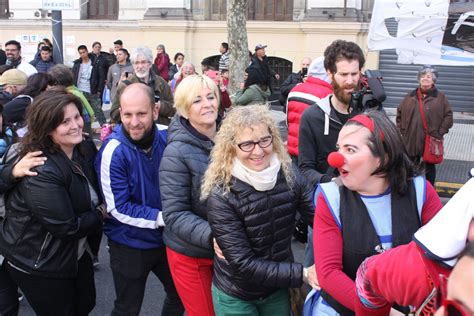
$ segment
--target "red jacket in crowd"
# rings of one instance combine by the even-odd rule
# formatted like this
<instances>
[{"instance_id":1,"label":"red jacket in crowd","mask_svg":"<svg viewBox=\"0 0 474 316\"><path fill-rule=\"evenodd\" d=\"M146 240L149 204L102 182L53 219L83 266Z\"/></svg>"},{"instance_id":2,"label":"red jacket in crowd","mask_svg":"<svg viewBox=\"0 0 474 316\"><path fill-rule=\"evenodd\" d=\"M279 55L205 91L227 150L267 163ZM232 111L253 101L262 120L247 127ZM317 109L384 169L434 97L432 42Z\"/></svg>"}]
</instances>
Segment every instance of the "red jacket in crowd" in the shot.
<instances>
[{"instance_id":1,"label":"red jacket in crowd","mask_svg":"<svg viewBox=\"0 0 474 316\"><path fill-rule=\"evenodd\" d=\"M287 146L289 154L294 156L298 156L298 133L301 117L304 110L314 103L325 97L333 92L330 84L316 77L309 76L304 83L296 85L290 92L288 96L287 112L288 132L288 141Z\"/></svg>"}]
</instances>

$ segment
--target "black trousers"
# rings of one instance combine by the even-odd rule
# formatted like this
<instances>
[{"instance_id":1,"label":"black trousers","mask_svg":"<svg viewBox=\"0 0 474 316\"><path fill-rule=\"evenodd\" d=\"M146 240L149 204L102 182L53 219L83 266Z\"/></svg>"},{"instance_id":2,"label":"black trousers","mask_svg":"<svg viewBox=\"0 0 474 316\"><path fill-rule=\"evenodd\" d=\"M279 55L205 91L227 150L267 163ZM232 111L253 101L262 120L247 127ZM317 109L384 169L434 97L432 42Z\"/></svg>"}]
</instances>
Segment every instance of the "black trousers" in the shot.
<instances>
[{"instance_id":1,"label":"black trousers","mask_svg":"<svg viewBox=\"0 0 474 316\"><path fill-rule=\"evenodd\" d=\"M115 286L116 298L112 315L139 315L143 299L147 277L151 271L157 276L163 285L166 295L162 310L161 315L166 316L183 315L184 307L178 295L170 273L165 247L153 249L137 249L128 247L114 242L109 239L110 262Z\"/></svg>"},{"instance_id":2,"label":"black trousers","mask_svg":"<svg viewBox=\"0 0 474 316\"><path fill-rule=\"evenodd\" d=\"M7 262L5 259L0 268L0 316L14 316L18 315L19 304L18 297L18 285L15 283L6 269Z\"/></svg>"},{"instance_id":3,"label":"black trousers","mask_svg":"<svg viewBox=\"0 0 474 316\"><path fill-rule=\"evenodd\" d=\"M93 267L91 257L86 251L78 262L78 272L77 277L69 279L58 279L41 277L25 273L5 263L4 266L14 283L18 285L34 311L38 315L60 316L67 315L87 315L91 312L95 305L96 294L95 289ZM16 288L13 295L17 296Z\"/></svg>"}]
</instances>

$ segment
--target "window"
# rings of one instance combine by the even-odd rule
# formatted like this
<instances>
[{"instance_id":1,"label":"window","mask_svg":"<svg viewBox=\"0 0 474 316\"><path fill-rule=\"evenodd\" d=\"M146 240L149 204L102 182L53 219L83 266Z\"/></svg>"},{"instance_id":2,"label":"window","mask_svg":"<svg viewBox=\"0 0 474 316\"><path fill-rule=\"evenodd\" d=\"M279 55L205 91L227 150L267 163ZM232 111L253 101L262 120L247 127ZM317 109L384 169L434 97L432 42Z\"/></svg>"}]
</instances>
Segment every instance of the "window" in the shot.
<instances>
[{"instance_id":1,"label":"window","mask_svg":"<svg viewBox=\"0 0 474 316\"><path fill-rule=\"evenodd\" d=\"M7 0L0 0L0 19L8 19L9 17L9 1Z\"/></svg>"},{"instance_id":2,"label":"window","mask_svg":"<svg viewBox=\"0 0 474 316\"><path fill-rule=\"evenodd\" d=\"M119 0L90 0L87 5L87 19L97 19L114 20L118 19L118 13L119 3L118 5Z\"/></svg>"}]
</instances>

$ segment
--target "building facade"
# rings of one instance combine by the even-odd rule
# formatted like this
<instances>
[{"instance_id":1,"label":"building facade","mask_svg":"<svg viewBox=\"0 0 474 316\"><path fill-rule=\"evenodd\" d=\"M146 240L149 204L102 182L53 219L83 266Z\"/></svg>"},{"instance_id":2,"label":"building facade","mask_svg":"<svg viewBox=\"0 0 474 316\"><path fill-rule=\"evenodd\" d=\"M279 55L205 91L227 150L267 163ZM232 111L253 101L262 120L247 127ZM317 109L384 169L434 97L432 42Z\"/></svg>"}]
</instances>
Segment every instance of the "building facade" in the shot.
<instances>
[{"instance_id":1,"label":"building facade","mask_svg":"<svg viewBox=\"0 0 474 316\"><path fill-rule=\"evenodd\" d=\"M65 64L70 64L77 56L76 46L84 44L90 47L93 41L101 41L104 51L113 46L113 40L121 39L128 50L142 44L154 50L157 44L164 44L171 58L177 51L185 54L185 59L198 65L203 58L219 54L218 49L221 42L227 41L226 15L227 9L226 0L69 0L75 9L63 11L63 39ZM296 70L301 59L306 56L315 58L322 55L326 46L336 39L343 39L355 41L366 51L368 26L373 1L327 0L248 0L247 24L248 42L250 51L259 43L268 45L267 54L284 61L287 68ZM51 38L51 25L50 12L41 9L43 0L0 0L0 43L17 38L22 44L24 58L33 58L38 41L44 36ZM367 53L369 68L378 65L378 53Z\"/></svg>"}]
</instances>

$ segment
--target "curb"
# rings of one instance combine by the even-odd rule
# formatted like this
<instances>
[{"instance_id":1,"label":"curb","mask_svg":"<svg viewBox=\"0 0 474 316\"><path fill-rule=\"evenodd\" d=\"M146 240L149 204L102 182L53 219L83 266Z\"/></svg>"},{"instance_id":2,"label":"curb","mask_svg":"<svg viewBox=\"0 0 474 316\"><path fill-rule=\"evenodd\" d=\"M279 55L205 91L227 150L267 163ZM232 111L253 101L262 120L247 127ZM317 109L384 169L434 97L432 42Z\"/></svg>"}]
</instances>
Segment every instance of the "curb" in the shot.
<instances>
[{"instance_id":1,"label":"curb","mask_svg":"<svg viewBox=\"0 0 474 316\"><path fill-rule=\"evenodd\" d=\"M435 182L435 188L437 192L440 197L446 197L451 198L464 184L457 183L443 182Z\"/></svg>"}]
</instances>

